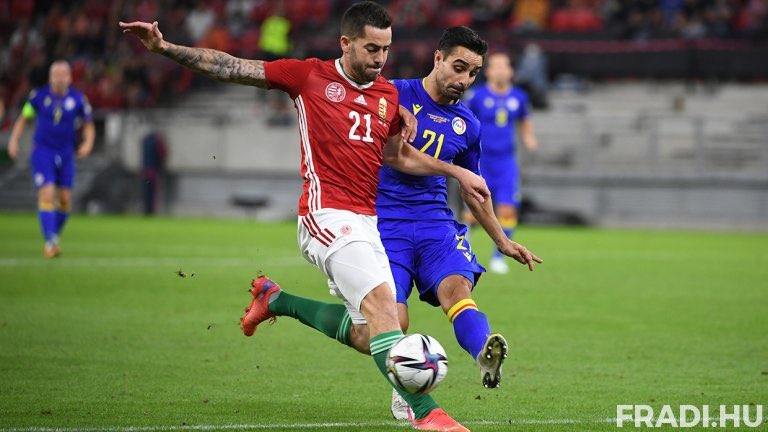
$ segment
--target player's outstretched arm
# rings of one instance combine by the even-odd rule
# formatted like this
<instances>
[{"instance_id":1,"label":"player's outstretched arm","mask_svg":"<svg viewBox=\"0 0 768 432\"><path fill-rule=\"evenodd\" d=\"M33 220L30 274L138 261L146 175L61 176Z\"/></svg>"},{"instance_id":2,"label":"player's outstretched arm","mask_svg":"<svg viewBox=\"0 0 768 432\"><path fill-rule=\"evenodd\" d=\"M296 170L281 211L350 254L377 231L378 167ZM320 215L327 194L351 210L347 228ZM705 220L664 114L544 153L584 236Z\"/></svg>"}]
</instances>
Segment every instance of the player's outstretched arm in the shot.
<instances>
[{"instance_id":1,"label":"player's outstretched arm","mask_svg":"<svg viewBox=\"0 0 768 432\"><path fill-rule=\"evenodd\" d=\"M530 271L534 271L534 263L543 263L541 259L529 251L523 246L510 240L504 232L495 215L492 201L490 198L483 202L479 202L462 188L461 193L462 198L467 204L473 216L488 234L494 242L498 250L502 253L514 259L522 264L528 265Z\"/></svg>"},{"instance_id":2,"label":"player's outstretched arm","mask_svg":"<svg viewBox=\"0 0 768 432\"><path fill-rule=\"evenodd\" d=\"M435 175L455 177L461 186L479 201L483 202L491 195L483 178L466 169L429 156L417 150L413 146L403 143L401 136L396 135L389 138L384 148L384 163L393 168L407 174L425 176Z\"/></svg>"},{"instance_id":3,"label":"player's outstretched arm","mask_svg":"<svg viewBox=\"0 0 768 432\"><path fill-rule=\"evenodd\" d=\"M201 73L215 80L267 88L263 61L238 58L224 52L211 49L189 47L178 45L165 41L162 34L158 28L158 22L150 23L143 22L119 23L124 33L130 33L138 37L148 50L165 56L188 68Z\"/></svg>"}]
</instances>

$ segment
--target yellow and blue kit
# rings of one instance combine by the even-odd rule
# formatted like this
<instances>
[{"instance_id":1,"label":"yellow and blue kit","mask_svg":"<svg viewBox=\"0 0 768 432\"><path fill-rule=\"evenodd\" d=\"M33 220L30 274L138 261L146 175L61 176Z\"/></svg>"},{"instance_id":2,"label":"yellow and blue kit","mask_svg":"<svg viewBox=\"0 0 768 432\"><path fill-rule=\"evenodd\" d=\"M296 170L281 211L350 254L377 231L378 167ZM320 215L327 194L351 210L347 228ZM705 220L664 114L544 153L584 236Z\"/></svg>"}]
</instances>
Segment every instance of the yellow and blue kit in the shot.
<instances>
[{"instance_id":1,"label":"yellow and blue kit","mask_svg":"<svg viewBox=\"0 0 768 432\"><path fill-rule=\"evenodd\" d=\"M92 112L91 107L84 95L71 87L64 95L58 95L52 92L50 86L46 86L31 92L29 99L23 108L22 115L27 119L36 119L36 126L33 138L33 149L31 155L31 163L35 185L38 188L46 184L54 184L61 187L72 188L74 180L74 163L78 129L83 122L92 121Z\"/></svg>"},{"instance_id":2,"label":"yellow and blue kit","mask_svg":"<svg viewBox=\"0 0 768 432\"><path fill-rule=\"evenodd\" d=\"M515 154L515 123L528 118L530 111L528 96L523 90L513 86L506 94L496 94L486 84L467 95L465 102L481 123L483 139L483 154L480 160L480 166L495 204L508 204L519 208L520 200L520 189L519 168Z\"/></svg>"},{"instance_id":3,"label":"yellow and blue kit","mask_svg":"<svg viewBox=\"0 0 768 432\"><path fill-rule=\"evenodd\" d=\"M402 173L385 165L381 170L377 202L378 228L389 259L397 290L397 302L406 303L414 285L418 289L421 299L435 306L439 305L436 287L448 275L463 275L474 284L485 270L477 261L465 236L467 227L457 222L448 204L446 180L443 176L415 176ZM418 135L412 145L421 151L440 160L458 165L478 174L481 150L480 122L462 102L443 105L436 103L425 90L421 79L393 81L399 92L399 104L409 109L418 120Z\"/></svg>"}]
</instances>

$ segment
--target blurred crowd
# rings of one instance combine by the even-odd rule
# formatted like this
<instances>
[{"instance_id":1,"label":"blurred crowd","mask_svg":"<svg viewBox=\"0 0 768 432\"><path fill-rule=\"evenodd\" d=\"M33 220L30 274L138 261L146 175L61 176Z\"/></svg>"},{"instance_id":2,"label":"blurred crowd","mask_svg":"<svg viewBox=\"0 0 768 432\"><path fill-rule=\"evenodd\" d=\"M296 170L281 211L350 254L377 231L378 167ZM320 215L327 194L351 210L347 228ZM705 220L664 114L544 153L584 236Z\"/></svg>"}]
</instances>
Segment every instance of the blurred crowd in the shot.
<instances>
[{"instance_id":1,"label":"blurred crowd","mask_svg":"<svg viewBox=\"0 0 768 432\"><path fill-rule=\"evenodd\" d=\"M442 27L454 25L466 25L481 29L491 28L525 32L580 33L592 32L615 38L664 38L677 37L688 38L750 36L765 32L768 21L768 1L764 0L454 0L395 0L389 3L397 26L408 28L417 28L425 26Z\"/></svg>"},{"instance_id":2,"label":"blurred crowd","mask_svg":"<svg viewBox=\"0 0 768 432\"><path fill-rule=\"evenodd\" d=\"M338 36L337 20L352 0L0 0L0 98L9 111L18 110L30 89L47 82L47 67L53 59L68 59L72 65L75 86L86 93L95 108L107 109L147 107L161 103L164 99L187 91L193 83L193 74L158 56L149 54L134 38L123 37L117 26L119 20L158 21L166 38L177 43L214 48L245 57L270 59L308 52L301 48L322 37L334 42ZM392 13L398 38L416 38L428 32L438 34L440 29L454 25L466 25L497 34L546 34L565 37L586 35L625 39L732 37L764 38L768 27L768 0L394 0L385 2Z\"/></svg>"}]
</instances>

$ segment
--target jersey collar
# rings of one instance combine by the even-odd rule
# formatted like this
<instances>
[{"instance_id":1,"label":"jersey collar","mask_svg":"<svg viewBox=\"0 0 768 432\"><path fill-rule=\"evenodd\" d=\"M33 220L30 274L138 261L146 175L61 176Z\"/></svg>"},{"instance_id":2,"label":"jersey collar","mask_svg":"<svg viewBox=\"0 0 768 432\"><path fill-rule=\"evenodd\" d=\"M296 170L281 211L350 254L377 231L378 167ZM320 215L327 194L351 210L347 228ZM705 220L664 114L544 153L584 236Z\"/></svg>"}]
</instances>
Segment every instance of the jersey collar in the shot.
<instances>
[{"instance_id":1,"label":"jersey collar","mask_svg":"<svg viewBox=\"0 0 768 432\"><path fill-rule=\"evenodd\" d=\"M336 59L335 64L337 71L349 84L359 89L366 89L370 87L374 84L374 81L364 84L360 84L354 81L350 78L346 74L343 69L340 59Z\"/></svg>"}]
</instances>

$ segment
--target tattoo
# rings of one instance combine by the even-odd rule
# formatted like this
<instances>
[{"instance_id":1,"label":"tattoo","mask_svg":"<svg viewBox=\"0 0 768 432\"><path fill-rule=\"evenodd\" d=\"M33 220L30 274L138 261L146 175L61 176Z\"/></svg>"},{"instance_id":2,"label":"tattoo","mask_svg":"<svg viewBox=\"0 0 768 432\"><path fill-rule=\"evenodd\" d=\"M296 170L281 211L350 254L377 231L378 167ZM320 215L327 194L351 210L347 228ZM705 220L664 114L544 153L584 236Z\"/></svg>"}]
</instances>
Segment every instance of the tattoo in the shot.
<instances>
[{"instance_id":1,"label":"tattoo","mask_svg":"<svg viewBox=\"0 0 768 432\"><path fill-rule=\"evenodd\" d=\"M264 62L260 60L249 60L235 57L226 53L212 49L198 48L169 44L168 48L161 54L188 68L201 73L215 80L267 88L265 75Z\"/></svg>"}]
</instances>

